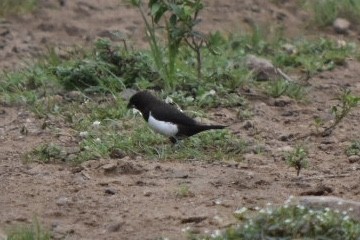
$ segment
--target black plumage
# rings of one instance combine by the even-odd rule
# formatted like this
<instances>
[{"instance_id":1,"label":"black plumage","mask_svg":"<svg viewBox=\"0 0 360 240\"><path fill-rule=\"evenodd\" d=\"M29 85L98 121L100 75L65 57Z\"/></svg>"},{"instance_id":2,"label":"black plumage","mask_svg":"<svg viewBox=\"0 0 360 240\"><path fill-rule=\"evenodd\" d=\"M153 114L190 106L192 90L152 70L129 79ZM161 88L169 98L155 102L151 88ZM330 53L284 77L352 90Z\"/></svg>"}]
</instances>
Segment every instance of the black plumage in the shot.
<instances>
[{"instance_id":1,"label":"black plumage","mask_svg":"<svg viewBox=\"0 0 360 240\"><path fill-rule=\"evenodd\" d=\"M158 131L152 127L154 130L165 135L169 136L171 141L174 143L178 140L194 135L200 132L212 129L222 129L226 127L222 125L204 125L197 122L182 112L172 105L168 104L152 95L150 92L144 91L140 91L132 96L129 101L128 108L134 107L141 112L144 119L150 124L150 121L154 126L154 121L151 117L158 121L159 121L176 125L177 129L170 133L165 133ZM169 128L173 126L170 124Z\"/></svg>"}]
</instances>

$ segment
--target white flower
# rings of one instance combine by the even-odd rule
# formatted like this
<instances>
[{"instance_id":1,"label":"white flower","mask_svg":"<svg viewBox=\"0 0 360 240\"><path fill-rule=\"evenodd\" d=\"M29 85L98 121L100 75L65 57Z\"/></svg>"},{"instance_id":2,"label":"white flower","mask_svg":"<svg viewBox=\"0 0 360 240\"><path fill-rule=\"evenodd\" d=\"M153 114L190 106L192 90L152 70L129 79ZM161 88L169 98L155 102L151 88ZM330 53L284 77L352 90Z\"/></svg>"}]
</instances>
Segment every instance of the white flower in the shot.
<instances>
[{"instance_id":1,"label":"white flower","mask_svg":"<svg viewBox=\"0 0 360 240\"><path fill-rule=\"evenodd\" d=\"M191 229L191 227L189 226L186 227L181 229L182 232L189 232Z\"/></svg>"},{"instance_id":2,"label":"white flower","mask_svg":"<svg viewBox=\"0 0 360 240\"><path fill-rule=\"evenodd\" d=\"M100 121L94 121L92 125L94 128L98 128L100 125Z\"/></svg>"},{"instance_id":3,"label":"white flower","mask_svg":"<svg viewBox=\"0 0 360 240\"><path fill-rule=\"evenodd\" d=\"M101 141L101 139L100 138L96 138L95 141L96 143L100 143Z\"/></svg>"},{"instance_id":4,"label":"white flower","mask_svg":"<svg viewBox=\"0 0 360 240\"><path fill-rule=\"evenodd\" d=\"M245 213L248 209L245 207L243 207L234 211L234 214L241 214Z\"/></svg>"},{"instance_id":5,"label":"white flower","mask_svg":"<svg viewBox=\"0 0 360 240\"><path fill-rule=\"evenodd\" d=\"M80 132L79 135L80 137L85 138L90 134L86 131L82 131L84 132Z\"/></svg>"},{"instance_id":6,"label":"white flower","mask_svg":"<svg viewBox=\"0 0 360 240\"><path fill-rule=\"evenodd\" d=\"M209 93L209 95L216 95L216 91L214 90L210 90Z\"/></svg>"},{"instance_id":7,"label":"white flower","mask_svg":"<svg viewBox=\"0 0 360 240\"><path fill-rule=\"evenodd\" d=\"M211 235L212 238L219 237L221 235L221 231L218 229L214 231Z\"/></svg>"}]
</instances>

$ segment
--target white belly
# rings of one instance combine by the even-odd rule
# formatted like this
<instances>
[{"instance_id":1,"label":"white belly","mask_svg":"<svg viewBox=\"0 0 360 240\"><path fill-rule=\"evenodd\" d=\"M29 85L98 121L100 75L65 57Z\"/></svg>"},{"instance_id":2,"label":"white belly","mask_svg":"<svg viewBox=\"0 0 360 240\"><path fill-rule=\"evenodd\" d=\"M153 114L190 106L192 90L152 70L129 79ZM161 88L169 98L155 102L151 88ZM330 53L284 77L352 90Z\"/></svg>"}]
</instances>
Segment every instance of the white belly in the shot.
<instances>
[{"instance_id":1,"label":"white belly","mask_svg":"<svg viewBox=\"0 0 360 240\"><path fill-rule=\"evenodd\" d=\"M173 124L169 122L160 121L152 117L151 113L150 111L148 122L149 126L156 132L166 136L174 136L177 134L178 130L178 128L176 124Z\"/></svg>"}]
</instances>

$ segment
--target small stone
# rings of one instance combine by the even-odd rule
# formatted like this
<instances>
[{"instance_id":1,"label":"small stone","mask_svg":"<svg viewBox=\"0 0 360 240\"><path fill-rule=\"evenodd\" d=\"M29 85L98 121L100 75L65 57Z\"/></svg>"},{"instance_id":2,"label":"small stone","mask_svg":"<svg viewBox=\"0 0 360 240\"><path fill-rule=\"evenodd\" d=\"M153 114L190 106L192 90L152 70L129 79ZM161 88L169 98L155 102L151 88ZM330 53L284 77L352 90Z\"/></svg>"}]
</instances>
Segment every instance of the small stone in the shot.
<instances>
[{"instance_id":1,"label":"small stone","mask_svg":"<svg viewBox=\"0 0 360 240\"><path fill-rule=\"evenodd\" d=\"M277 77L277 73L275 68L273 64L268 60L254 55L247 55L246 58L246 65L248 69L254 72L257 80L260 81L266 81L274 79Z\"/></svg>"},{"instance_id":2,"label":"small stone","mask_svg":"<svg viewBox=\"0 0 360 240\"><path fill-rule=\"evenodd\" d=\"M67 162L71 162L75 160L77 157L77 155L75 154L69 154L69 155L65 157L65 161Z\"/></svg>"},{"instance_id":3,"label":"small stone","mask_svg":"<svg viewBox=\"0 0 360 240\"><path fill-rule=\"evenodd\" d=\"M5 36L9 34L10 34L10 30L7 28L3 28L1 29L0 30L0 36L4 37Z\"/></svg>"},{"instance_id":4,"label":"small stone","mask_svg":"<svg viewBox=\"0 0 360 240\"><path fill-rule=\"evenodd\" d=\"M333 24L333 27L336 33L341 34L347 34L349 30L350 26L350 22L346 19L341 18L337 18L337 20L336 18Z\"/></svg>"},{"instance_id":5,"label":"small stone","mask_svg":"<svg viewBox=\"0 0 360 240\"><path fill-rule=\"evenodd\" d=\"M348 157L349 162L351 163L355 163L360 161L360 156L358 155L352 155Z\"/></svg>"},{"instance_id":6,"label":"small stone","mask_svg":"<svg viewBox=\"0 0 360 240\"><path fill-rule=\"evenodd\" d=\"M108 231L111 232L118 232L124 224L123 222L118 222L120 223L116 223L112 224L108 227Z\"/></svg>"},{"instance_id":7,"label":"small stone","mask_svg":"<svg viewBox=\"0 0 360 240\"><path fill-rule=\"evenodd\" d=\"M106 189L105 190L105 194L113 195L116 194L116 191L112 189L108 189L110 188Z\"/></svg>"},{"instance_id":8,"label":"small stone","mask_svg":"<svg viewBox=\"0 0 360 240\"><path fill-rule=\"evenodd\" d=\"M290 146L283 146L285 147L281 147L277 149L279 152L290 152L294 151L294 148Z\"/></svg>"},{"instance_id":9,"label":"small stone","mask_svg":"<svg viewBox=\"0 0 360 240\"><path fill-rule=\"evenodd\" d=\"M291 44L287 43L284 43L286 44L282 45L282 49L288 53L288 54L293 55L297 53L297 50L295 46Z\"/></svg>"},{"instance_id":10,"label":"small stone","mask_svg":"<svg viewBox=\"0 0 360 240\"><path fill-rule=\"evenodd\" d=\"M64 150L65 150L67 154L75 154L80 152L81 151L80 147L76 146L74 147L65 147Z\"/></svg>"},{"instance_id":11,"label":"small stone","mask_svg":"<svg viewBox=\"0 0 360 240\"><path fill-rule=\"evenodd\" d=\"M109 163L102 166L102 168L105 172L109 172L114 171L117 167L118 166L117 162L111 162L113 163Z\"/></svg>"},{"instance_id":12,"label":"small stone","mask_svg":"<svg viewBox=\"0 0 360 240\"><path fill-rule=\"evenodd\" d=\"M250 121L246 121L246 122L243 126L243 128L246 130L250 130L248 129L254 128L254 126Z\"/></svg>"},{"instance_id":13,"label":"small stone","mask_svg":"<svg viewBox=\"0 0 360 240\"><path fill-rule=\"evenodd\" d=\"M333 149L333 145L325 144L321 144L317 147L321 150L324 151L328 151Z\"/></svg>"},{"instance_id":14,"label":"small stone","mask_svg":"<svg viewBox=\"0 0 360 240\"><path fill-rule=\"evenodd\" d=\"M111 158L116 159L121 159L125 157L126 155L122 150L118 148L113 148L115 149L112 149L109 155Z\"/></svg>"},{"instance_id":15,"label":"small stone","mask_svg":"<svg viewBox=\"0 0 360 240\"><path fill-rule=\"evenodd\" d=\"M72 101L78 101L83 99L84 97L84 95L79 91L71 91L67 93L66 92L65 99Z\"/></svg>"},{"instance_id":16,"label":"small stone","mask_svg":"<svg viewBox=\"0 0 360 240\"><path fill-rule=\"evenodd\" d=\"M84 167L82 166L77 166L79 167L75 167L71 169L71 173L74 173L72 174L77 173L78 173L84 170Z\"/></svg>"},{"instance_id":17,"label":"small stone","mask_svg":"<svg viewBox=\"0 0 360 240\"><path fill-rule=\"evenodd\" d=\"M338 143L338 140L334 137L328 137L324 138L321 142L321 144L334 144Z\"/></svg>"},{"instance_id":18,"label":"small stone","mask_svg":"<svg viewBox=\"0 0 360 240\"><path fill-rule=\"evenodd\" d=\"M67 197L59 197L56 202L57 205L60 206L70 205L71 204L71 200Z\"/></svg>"},{"instance_id":19,"label":"small stone","mask_svg":"<svg viewBox=\"0 0 360 240\"><path fill-rule=\"evenodd\" d=\"M285 142L286 142L294 138L294 135L292 134L284 134L280 136L279 140Z\"/></svg>"},{"instance_id":20,"label":"small stone","mask_svg":"<svg viewBox=\"0 0 360 240\"><path fill-rule=\"evenodd\" d=\"M152 192L150 191L145 191L144 194L144 196L148 197L152 195Z\"/></svg>"},{"instance_id":21,"label":"small stone","mask_svg":"<svg viewBox=\"0 0 360 240\"><path fill-rule=\"evenodd\" d=\"M194 216L192 217L184 218L181 220L181 224L194 223L199 223L207 219L209 217L205 216Z\"/></svg>"},{"instance_id":22,"label":"small stone","mask_svg":"<svg viewBox=\"0 0 360 240\"><path fill-rule=\"evenodd\" d=\"M293 101L290 97L286 96L282 96L280 97L276 99L275 98L274 105L274 106L279 107L284 107L286 106L294 103L294 99Z\"/></svg>"}]
</instances>

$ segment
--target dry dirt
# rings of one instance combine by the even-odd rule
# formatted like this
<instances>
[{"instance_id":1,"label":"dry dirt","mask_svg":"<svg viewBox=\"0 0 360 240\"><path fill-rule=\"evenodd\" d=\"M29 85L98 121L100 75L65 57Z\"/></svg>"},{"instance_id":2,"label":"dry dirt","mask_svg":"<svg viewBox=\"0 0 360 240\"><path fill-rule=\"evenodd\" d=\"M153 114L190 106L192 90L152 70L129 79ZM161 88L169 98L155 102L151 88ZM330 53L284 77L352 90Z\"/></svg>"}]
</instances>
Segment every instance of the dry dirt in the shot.
<instances>
[{"instance_id":1,"label":"dry dirt","mask_svg":"<svg viewBox=\"0 0 360 240\"><path fill-rule=\"evenodd\" d=\"M310 168L303 170L300 177L283 162L282 151L299 143L294 140L309 132L316 115L331 120L330 107L338 102L334 100L342 87L349 87L355 94L360 94L360 63L349 58L346 65L329 72L325 72L309 80L311 87L308 94L311 103L303 104L284 98L276 100L249 99L250 105L254 115L249 124L236 118L234 109L218 109L222 113L219 121L231 123L231 129L240 137L263 147L262 154L247 153L242 162L211 163L195 162L159 162L141 158L131 159L90 161L79 167L56 164L24 164L22 160L23 153L51 139L54 134L41 130L41 124L27 109L0 106L0 229L6 229L11 226L31 222L35 216L58 239L156 239L163 236L172 239L186 239L185 229L189 228L198 233L212 232L217 229L222 229L236 222L232 214L237 208L263 206L268 203L281 204L291 195L332 195L354 200L360 200L360 162L350 163L344 151L353 139L360 139L359 123L360 111L354 111L330 137L307 137L302 142L309 147ZM117 31L125 35L137 46L144 46L142 22L137 12L118 1L83 0L65 1L65 6L60 6L58 1L44 0L36 13L20 17L10 17L0 23L0 70L19 68L46 50L48 46L54 46L61 52L74 45L82 46L91 43L97 36L111 36L110 32ZM281 8L265 1L246 1L228 0L224 1L209 1L203 15L202 29L207 30L220 30L226 33L244 31L254 22L283 24L289 36L304 35L302 21L308 17L290 1L285 1ZM190 193L185 197L178 195L183 185L189 186ZM20 130L24 125L30 130L27 136L20 135Z\"/></svg>"}]
</instances>

